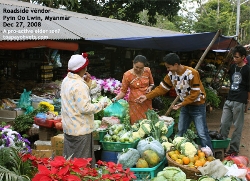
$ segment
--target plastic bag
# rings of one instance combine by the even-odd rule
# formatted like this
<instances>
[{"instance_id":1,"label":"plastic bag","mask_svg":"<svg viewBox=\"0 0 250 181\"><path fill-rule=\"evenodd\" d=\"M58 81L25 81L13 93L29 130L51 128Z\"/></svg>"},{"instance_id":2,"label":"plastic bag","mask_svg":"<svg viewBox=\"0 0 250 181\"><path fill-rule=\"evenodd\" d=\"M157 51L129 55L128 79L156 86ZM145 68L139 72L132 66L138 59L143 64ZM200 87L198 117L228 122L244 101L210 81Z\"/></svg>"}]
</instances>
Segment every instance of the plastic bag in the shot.
<instances>
[{"instance_id":1,"label":"plastic bag","mask_svg":"<svg viewBox=\"0 0 250 181\"><path fill-rule=\"evenodd\" d=\"M156 140L152 137L148 137L144 139L139 141L138 146L137 144L137 149L142 157L143 152L149 149L155 151L158 155L161 161L162 159L163 161L165 154L164 148L160 142Z\"/></svg>"},{"instance_id":2,"label":"plastic bag","mask_svg":"<svg viewBox=\"0 0 250 181\"><path fill-rule=\"evenodd\" d=\"M36 119L37 118L43 121L44 123L46 120L46 114L44 113L39 113L36 115Z\"/></svg>"},{"instance_id":3,"label":"plastic bag","mask_svg":"<svg viewBox=\"0 0 250 181\"><path fill-rule=\"evenodd\" d=\"M26 110L25 114L29 113L33 111L33 109L30 96L31 92L32 91L28 91L27 93L26 89L23 90L25 91L21 94L20 99L18 103L18 107Z\"/></svg>"},{"instance_id":4,"label":"plastic bag","mask_svg":"<svg viewBox=\"0 0 250 181\"><path fill-rule=\"evenodd\" d=\"M211 156L213 156L213 153L211 149L209 149L211 148L206 145L206 147L202 147L201 149L203 153L204 152L206 156L206 157Z\"/></svg>"},{"instance_id":5,"label":"plastic bag","mask_svg":"<svg viewBox=\"0 0 250 181\"><path fill-rule=\"evenodd\" d=\"M124 116L125 118L126 112L126 108L125 108L118 102L114 102L114 103L110 105L104 109L104 116L107 117L117 117L121 120L123 120Z\"/></svg>"},{"instance_id":6,"label":"plastic bag","mask_svg":"<svg viewBox=\"0 0 250 181\"><path fill-rule=\"evenodd\" d=\"M239 168L247 167L249 163L249 161L248 157L244 156L226 156L228 157L224 158L224 160L232 160L238 167Z\"/></svg>"}]
</instances>

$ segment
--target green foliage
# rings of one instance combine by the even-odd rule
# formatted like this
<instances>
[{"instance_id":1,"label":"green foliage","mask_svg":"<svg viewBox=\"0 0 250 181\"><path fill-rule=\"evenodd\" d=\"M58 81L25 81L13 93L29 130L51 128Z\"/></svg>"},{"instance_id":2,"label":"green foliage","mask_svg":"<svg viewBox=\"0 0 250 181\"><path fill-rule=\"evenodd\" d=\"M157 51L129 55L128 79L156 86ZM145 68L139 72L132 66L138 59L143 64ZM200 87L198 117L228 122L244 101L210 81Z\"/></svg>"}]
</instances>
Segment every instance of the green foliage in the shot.
<instances>
[{"instance_id":1,"label":"green foliage","mask_svg":"<svg viewBox=\"0 0 250 181\"><path fill-rule=\"evenodd\" d=\"M7 147L9 148L4 148L0 149L0 180L11 181L30 181L30 177L31 179L34 175L34 173L35 167L33 167L31 162L29 161L22 161L21 156L18 154L20 153L18 149L11 147Z\"/></svg>"},{"instance_id":2,"label":"green foliage","mask_svg":"<svg viewBox=\"0 0 250 181\"><path fill-rule=\"evenodd\" d=\"M46 112L49 110L48 107L44 106L42 106L38 108L27 114L20 115L15 118L13 126L14 130L20 133L23 132L24 132L30 129L34 123L34 117L35 117L37 113Z\"/></svg>"},{"instance_id":3,"label":"green foliage","mask_svg":"<svg viewBox=\"0 0 250 181\"><path fill-rule=\"evenodd\" d=\"M179 11L180 7L181 0L160 0L162 1L156 0L152 0L148 1L142 0L130 0L126 1L122 0L117 1L95 0L90 1L82 0L53 0L55 1L49 0L32 0L32 3L42 4L42 5L53 8L59 8L64 6L66 10L87 14L122 20L132 22L139 23L139 13L144 10L148 10L147 17L148 15L148 21L151 25L155 25L157 21L156 14L165 16L168 20L172 21ZM22 0L25 1L27 0Z\"/></svg>"},{"instance_id":4,"label":"green foliage","mask_svg":"<svg viewBox=\"0 0 250 181\"><path fill-rule=\"evenodd\" d=\"M217 108L218 108L221 101L219 96L217 95L216 91L211 88L205 87L203 88L205 88L206 96L206 102L211 104L213 106Z\"/></svg>"}]
</instances>

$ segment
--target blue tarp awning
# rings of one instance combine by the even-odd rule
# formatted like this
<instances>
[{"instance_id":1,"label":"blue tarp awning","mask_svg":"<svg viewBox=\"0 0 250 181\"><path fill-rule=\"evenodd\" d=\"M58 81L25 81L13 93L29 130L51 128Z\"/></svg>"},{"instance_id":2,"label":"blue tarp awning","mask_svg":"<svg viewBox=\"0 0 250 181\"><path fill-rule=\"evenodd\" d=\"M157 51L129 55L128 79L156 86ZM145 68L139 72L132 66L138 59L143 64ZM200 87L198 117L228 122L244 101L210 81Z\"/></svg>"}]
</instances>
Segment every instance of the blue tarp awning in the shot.
<instances>
[{"instance_id":1,"label":"blue tarp awning","mask_svg":"<svg viewBox=\"0 0 250 181\"><path fill-rule=\"evenodd\" d=\"M170 51L190 51L202 49L206 49L211 42L214 37L216 33L217 32L213 32L209 33L205 33L187 34L175 34L163 36L155 37L135 37L125 38L103 39L85 39L87 40L95 42L114 46L131 48L148 49L152 49ZM228 37L220 35L215 42L212 48L210 49L217 50L222 49L227 50L236 45L237 41L232 37Z\"/></svg>"}]
</instances>

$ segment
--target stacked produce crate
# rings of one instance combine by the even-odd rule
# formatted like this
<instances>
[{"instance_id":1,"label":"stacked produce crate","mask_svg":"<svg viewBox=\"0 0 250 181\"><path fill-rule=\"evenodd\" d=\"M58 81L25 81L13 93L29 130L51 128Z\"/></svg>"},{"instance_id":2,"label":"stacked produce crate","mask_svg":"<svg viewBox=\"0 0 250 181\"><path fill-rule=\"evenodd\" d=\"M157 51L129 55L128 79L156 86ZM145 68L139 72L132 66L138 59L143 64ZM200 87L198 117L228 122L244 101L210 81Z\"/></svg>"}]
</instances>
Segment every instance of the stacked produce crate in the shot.
<instances>
[{"instance_id":1,"label":"stacked produce crate","mask_svg":"<svg viewBox=\"0 0 250 181\"><path fill-rule=\"evenodd\" d=\"M41 68L41 80L43 83L50 82L52 81L53 77L53 66L51 65L42 65Z\"/></svg>"}]
</instances>

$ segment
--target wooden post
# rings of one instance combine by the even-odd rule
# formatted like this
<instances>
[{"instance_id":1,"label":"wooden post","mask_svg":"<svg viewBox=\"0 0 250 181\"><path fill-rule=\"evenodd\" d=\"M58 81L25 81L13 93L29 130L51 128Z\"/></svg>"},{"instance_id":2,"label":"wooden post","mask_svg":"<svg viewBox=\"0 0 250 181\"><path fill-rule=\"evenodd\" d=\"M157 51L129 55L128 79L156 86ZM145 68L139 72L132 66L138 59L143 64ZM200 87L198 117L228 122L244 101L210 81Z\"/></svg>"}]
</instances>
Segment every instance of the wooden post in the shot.
<instances>
[{"instance_id":1,"label":"wooden post","mask_svg":"<svg viewBox=\"0 0 250 181\"><path fill-rule=\"evenodd\" d=\"M210 49L213 45L216 40L219 36L221 32L219 29L216 34L208 46L199 60L195 68L196 71L200 66L208 52L209 52ZM170 106L166 113L164 114L167 116L169 115L174 105L176 104L180 97L178 96L177 96Z\"/></svg>"}]
</instances>

